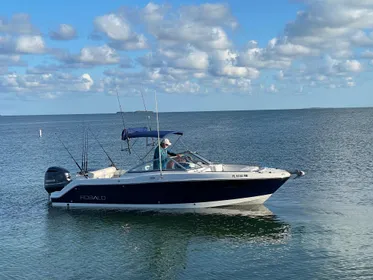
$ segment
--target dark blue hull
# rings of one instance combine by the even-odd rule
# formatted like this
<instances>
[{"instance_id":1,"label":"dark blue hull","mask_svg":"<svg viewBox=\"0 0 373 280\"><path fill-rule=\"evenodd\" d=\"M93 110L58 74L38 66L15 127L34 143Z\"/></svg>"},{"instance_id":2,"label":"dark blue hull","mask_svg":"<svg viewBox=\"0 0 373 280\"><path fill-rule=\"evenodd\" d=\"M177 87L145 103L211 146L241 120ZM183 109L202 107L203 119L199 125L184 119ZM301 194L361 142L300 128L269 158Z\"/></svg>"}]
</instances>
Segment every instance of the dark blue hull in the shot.
<instances>
[{"instance_id":1,"label":"dark blue hull","mask_svg":"<svg viewBox=\"0 0 373 280\"><path fill-rule=\"evenodd\" d=\"M78 185L60 197L51 197L52 203L83 204L128 205L155 205L190 204L243 199L271 195L289 179L284 177L283 179L231 180L199 181L187 181L154 183L134 184L92 185Z\"/></svg>"}]
</instances>

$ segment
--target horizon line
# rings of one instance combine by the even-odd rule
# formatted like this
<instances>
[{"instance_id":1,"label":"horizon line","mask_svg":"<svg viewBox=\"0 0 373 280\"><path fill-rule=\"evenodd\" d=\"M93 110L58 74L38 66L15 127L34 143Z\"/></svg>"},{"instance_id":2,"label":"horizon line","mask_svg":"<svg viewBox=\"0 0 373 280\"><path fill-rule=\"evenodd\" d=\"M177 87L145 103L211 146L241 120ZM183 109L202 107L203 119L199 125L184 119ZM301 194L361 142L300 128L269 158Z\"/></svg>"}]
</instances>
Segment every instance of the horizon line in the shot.
<instances>
[{"instance_id":1,"label":"horizon line","mask_svg":"<svg viewBox=\"0 0 373 280\"><path fill-rule=\"evenodd\" d=\"M216 110L207 110L185 111L163 111L158 113L192 113L215 112L234 112L255 111L279 111L302 110L307 110L330 109L366 109L373 108L373 106L363 106L341 107L327 107L315 106L313 107L293 108L261 109L238 109ZM41 116L52 116L75 115L106 115L117 114L124 113L122 114L137 113L156 113L152 110L146 111L136 111L131 111L119 112L121 111L113 112L109 112L87 113L70 113L48 114L29 114L21 115L23 114L17 115L0 115L0 117L8 117Z\"/></svg>"}]
</instances>

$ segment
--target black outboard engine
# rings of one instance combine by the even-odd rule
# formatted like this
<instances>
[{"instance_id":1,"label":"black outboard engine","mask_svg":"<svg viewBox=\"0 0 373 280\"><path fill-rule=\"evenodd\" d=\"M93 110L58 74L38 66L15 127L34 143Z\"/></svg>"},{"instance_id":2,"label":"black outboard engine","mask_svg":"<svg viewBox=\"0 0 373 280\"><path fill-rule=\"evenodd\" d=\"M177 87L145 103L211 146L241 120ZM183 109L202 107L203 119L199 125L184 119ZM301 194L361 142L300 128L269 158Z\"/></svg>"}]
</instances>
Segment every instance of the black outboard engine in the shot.
<instances>
[{"instance_id":1,"label":"black outboard engine","mask_svg":"<svg viewBox=\"0 0 373 280\"><path fill-rule=\"evenodd\" d=\"M62 190L71 180L71 176L68 170L65 169L60 167L49 167L45 174L44 186L46 190L49 194L53 192Z\"/></svg>"}]
</instances>

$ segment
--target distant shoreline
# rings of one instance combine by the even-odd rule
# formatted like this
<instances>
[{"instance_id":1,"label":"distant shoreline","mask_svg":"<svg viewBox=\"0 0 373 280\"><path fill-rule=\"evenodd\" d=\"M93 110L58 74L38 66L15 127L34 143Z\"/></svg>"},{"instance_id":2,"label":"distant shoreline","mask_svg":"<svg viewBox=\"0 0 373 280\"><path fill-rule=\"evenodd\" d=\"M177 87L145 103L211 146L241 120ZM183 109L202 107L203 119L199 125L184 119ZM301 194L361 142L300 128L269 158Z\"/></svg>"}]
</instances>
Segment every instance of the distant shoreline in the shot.
<instances>
[{"instance_id":1,"label":"distant shoreline","mask_svg":"<svg viewBox=\"0 0 373 280\"><path fill-rule=\"evenodd\" d=\"M279 109L258 109L236 110L222 110L188 111L169 111L159 112L160 114L169 113L204 113L210 112L208 113L215 112L243 112L248 111L246 112L267 111L284 111L307 110L318 110L335 109L339 110L344 109L372 109L373 107L366 107L309 107L301 108ZM125 114L148 113L153 114L156 112L150 111L131 111L127 112L112 112L90 113L72 113L50 114L45 114L15 115L0 115L0 117L8 117L29 116L53 116L76 115L102 115L121 114Z\"/></svg>"},{"instance_id":2,"label":"distant shoreline","mask_svg":"<svg viewBox=\"0 0 373 280\"><path fill-rule=\"evenodd\" d=\"M139 111L123 112L116 112L116 114L121 114L136 113L146 113L153 114L156 112L151 111L137 110ZM109 112L108 114L110 114Z\"/></svg>"}]
</instances>

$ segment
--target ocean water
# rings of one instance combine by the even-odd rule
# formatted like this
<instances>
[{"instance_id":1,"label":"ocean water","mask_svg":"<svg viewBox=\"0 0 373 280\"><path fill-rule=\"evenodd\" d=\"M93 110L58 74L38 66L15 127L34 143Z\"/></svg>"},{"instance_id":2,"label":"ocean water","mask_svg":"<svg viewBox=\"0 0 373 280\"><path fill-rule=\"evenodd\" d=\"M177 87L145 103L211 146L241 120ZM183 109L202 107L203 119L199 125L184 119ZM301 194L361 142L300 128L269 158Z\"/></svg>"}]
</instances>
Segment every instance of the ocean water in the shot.
<instances>
[{"instance_id":1,"label":"ocean water","mask_svg":"<svg viewBox=\"0 0 373 280\"><path fill-rule=\"evenodd\" d=\"M357 109L325 109L264 111L160 113L160 129L174 129L184 131L183 143L191 150L195 150L213 161L252 164L290 169L298 168L307 172L306 176L286 183L261 207L241 207L230 209L210 209L196 213L137 211L69 210L50 208L43 185L44 173L49 166L57 165L65 167L73 173L78 170L60 142L62 140L77 160L81 161L83 130L88 126L117 165L128 169L147 147L137 142L132 156L121 149L120 133L123 126L120 115L80 115L0 117L0 279L373 279L373 109ZM92 135L89 141L89 168L108 167L109 161ZM126 126L147 126L147 120L143 114L123 114ZM39 139L39 129L43 130L43 137ZM151 125L155 127L152 115Z\"/></svg>"}]
</instances>

